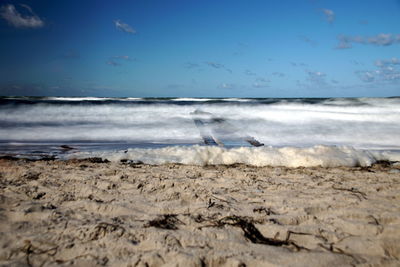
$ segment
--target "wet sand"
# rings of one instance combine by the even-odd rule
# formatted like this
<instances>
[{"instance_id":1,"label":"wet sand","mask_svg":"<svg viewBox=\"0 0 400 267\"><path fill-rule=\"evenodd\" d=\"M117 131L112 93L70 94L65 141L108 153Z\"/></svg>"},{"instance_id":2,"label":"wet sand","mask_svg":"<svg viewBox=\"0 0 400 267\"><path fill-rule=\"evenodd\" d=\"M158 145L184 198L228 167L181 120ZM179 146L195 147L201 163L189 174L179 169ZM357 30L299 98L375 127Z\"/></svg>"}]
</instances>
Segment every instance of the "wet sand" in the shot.
<instances>
[{"instance_id":1,"label":"wet sand","mask_svg":"<svg viewBox=\"0 0 400 267\"><path fill-rule=\"evenodd\" d=\"M0 266L43 266L66 265L91 266L345 266L400 266L400 164L381 163L361 168L310 168L254 167L244 165L196 166L172 164L156 166L141 164L101 162L101 160L35 161L0 159Z\"/></svg>"}]
</instances>

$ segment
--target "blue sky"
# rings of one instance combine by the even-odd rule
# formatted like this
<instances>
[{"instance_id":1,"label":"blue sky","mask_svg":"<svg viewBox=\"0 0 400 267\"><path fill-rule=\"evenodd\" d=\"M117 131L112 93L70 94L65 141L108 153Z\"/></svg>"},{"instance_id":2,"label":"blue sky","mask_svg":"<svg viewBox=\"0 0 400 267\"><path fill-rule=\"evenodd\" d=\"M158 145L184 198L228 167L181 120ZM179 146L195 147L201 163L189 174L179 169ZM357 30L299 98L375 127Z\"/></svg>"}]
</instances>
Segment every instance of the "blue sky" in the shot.
<instances>
[{"instance_id":1,"label":"blue sky","mask_svg":"<svg viewBox=\"0 0 400 267\"><path fill-rule=\"evenodd\" d=\"M182 0L178 1L161 0L125 1L56 1L52 0L30 1L0 1L0 95L168 97L335 97L400 96L400 0L373 0L322 1L317 0L211 1Z\"/></svg>"}]
</instances>

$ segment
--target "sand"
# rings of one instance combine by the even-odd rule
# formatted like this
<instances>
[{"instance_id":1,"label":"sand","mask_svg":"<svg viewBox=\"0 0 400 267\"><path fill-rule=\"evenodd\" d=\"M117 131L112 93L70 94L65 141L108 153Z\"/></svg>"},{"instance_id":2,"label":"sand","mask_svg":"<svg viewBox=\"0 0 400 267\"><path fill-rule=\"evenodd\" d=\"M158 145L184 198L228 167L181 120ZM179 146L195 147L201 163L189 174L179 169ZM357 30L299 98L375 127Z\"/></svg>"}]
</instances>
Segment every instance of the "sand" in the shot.
<instances>
[{"instance_id":1,"label":"sand","mask_svg":"<svg viewBox=\"0 0 400 267\"><path fill-rule=\"evenodd\" d=\"M244 165L220 166L196 166L172 164L154 166L142 164L101 162L97 160L35 161L0 159L0 266L43 266L66 265L91 266L301 266L400 266L400 165L383 163L361 168L310 168L254 167Z\"/></svg>"}]
</instances>

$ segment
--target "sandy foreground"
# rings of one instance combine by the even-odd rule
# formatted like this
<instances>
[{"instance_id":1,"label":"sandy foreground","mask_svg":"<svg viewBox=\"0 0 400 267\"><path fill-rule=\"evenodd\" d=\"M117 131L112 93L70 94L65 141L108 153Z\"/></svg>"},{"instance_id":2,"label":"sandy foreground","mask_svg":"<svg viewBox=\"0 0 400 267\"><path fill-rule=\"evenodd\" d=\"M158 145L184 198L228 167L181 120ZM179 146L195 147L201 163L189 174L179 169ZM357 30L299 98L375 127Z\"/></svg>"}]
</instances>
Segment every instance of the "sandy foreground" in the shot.
<instances>
[{"instance_id":1,"label":"sandy foreground","mask_svg":"<svg viewBox=\"0 0 400 267\"><path fill-rule=\"evenodd\" d=\"M140 164L102 162L98 159L59 161L35 161L0 159L0 265L13 266L38 266L67 265L90 266L339 266L400 266L400 164L381 163L365 168L310 168L254 167L244 165L222 166L195 166L172 164L156 166Z\"/></svg>"}]
</instances>

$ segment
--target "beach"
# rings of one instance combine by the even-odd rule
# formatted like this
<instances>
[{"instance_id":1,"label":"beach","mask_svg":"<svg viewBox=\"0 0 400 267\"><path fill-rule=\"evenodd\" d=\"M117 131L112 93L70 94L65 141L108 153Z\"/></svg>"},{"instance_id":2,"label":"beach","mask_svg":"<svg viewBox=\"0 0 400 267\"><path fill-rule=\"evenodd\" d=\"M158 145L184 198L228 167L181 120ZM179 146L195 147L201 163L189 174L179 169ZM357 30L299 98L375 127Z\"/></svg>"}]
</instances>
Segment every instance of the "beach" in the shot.
<instances>
[{"instance_id":1,"label":"beach","mask_svg":"<svg viewBox=\"0 0 400 267\"><path fill-rule=\"evenodd\" d=\"M400 0L376 1L242 1L118 1L16 1L6 0L0 2L0 267L40 266L203 267L325 266L400 267L400 31Z\"/></svg>"},{"instance_id":2,"label":"beach","mask_svg":"<svg viewBox=\"0 0 400 267\"><path fill-rule=\"evenodd\" d=\"M0 266L44 266L65 265L88 266L298 266L398 266L400 262L400 164L391 162L380 162L364 167L301 167L297 168L281 167L256 167L242 164L224 165L192 165L172 164L150 165L132 161L112 162L98 158L61 160L31 160L3 157L0 162Z\"/></svg>"}]
</instances>

